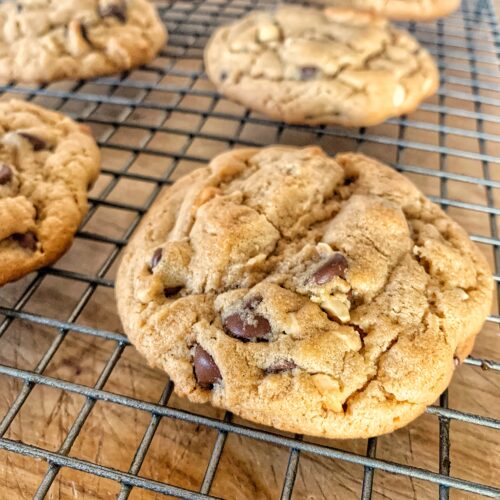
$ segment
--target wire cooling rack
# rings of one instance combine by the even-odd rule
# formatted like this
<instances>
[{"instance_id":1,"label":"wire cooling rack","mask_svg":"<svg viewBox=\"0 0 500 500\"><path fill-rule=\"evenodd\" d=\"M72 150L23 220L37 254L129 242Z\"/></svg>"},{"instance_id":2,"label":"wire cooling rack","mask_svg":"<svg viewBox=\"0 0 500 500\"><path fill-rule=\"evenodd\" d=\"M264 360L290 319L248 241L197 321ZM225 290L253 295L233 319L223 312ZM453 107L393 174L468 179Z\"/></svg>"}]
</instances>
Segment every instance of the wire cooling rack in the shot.
<instances>
[{"instance_id":1,"label":"wire cooling rack","mask_svg":"<svg viewBox=\"0 0 500 500\"><path fill-rule=\"evenodd\" d=\"M1 498L129 498L154 498L164 495L183 498L409 498L469 498L473 496L500 497L498 454L500 447L498 408L499 398L498 303L478 341L475 357L469 357L454 379L449 398L459 406L448 407L448 391L417 422L383 438L346 442L309 439L256 426L223 412L177 400L166 377L147 367L121 332L112 297L113 277L121 250L162 187L232 146L260 146L272 143L319 144L330 153L356 149L385 160L414 180L428 195L467 228L490 260L498 285L500 258L497 218L500 213L500 122L499 75L500 35L491 2L465 0L460 11L446 19L426 24L405 24L438 60L442 76L440 92L412 115L390 120L384 125L363 129L289 127L252 113L218 96L202 71L202 50L212 29L259 7L272 7L272 0L204 0L156 2L171 35L167 46L153 63L133 72L89 82L65 82L42 86L2 86L3 98L21 97L64 112L91 126L103 151L103 172L91 194L89 212L69 253L57 264L0 290L0 487ZM401 452L408 439L409 452Z\"/></svg>"}]
</instances>

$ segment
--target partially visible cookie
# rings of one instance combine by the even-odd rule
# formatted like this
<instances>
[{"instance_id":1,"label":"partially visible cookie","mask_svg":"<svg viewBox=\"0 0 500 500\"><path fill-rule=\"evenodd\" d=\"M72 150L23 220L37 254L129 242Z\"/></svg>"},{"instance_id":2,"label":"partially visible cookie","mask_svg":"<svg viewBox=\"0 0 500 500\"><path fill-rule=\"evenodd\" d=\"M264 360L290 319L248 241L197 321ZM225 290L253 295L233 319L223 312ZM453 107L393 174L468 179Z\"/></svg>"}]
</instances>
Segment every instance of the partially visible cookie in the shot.
<instances>
[{"instance_id":1,"label":"partially visible cookie","mask_svg":"<svg viewBox=\"0 0 500 500\"><path fill-rule=\"evenodd\" d=\"M127 335L151 364L165 370L174 382L176 392L195 402L208 402L256 422L292 432L336 438L364 438L396 430L421 414L448 385L457 362L468 355L491 306L493 283L487 261L462 228L422 194L408 179L390 168L360 154L349 153L330 158L319 148L272 148L233 150L214 159L207 168L202 168L173 184L152 208L126 250L118 275L116 289L119 311Z\"/></svg>"},{"instance_id":2,"label":"partially visible cookie","mask_svg":"<svg viewBox=\"0 0 500 500\"><path fill-rule=\"evenodd\" d=\"M23 101L0 102L0 285L19 278L32 271L53 262L69 248L79 224L87 210L87 190L97 177L99 170L99 151L89 129L60 114Z\"/></svg>"},{"instance_id":3,"label":"partially visible cookie","mask_svg":"<svg viewBox=\"0 0 500 500\"><path fill-rule=\"evenodd\" d=\"M313 0L315 3L337 7L343 7L356 9L373 12L390 19L399 20L427 21L446 16L458 9L461 0Z\"/></svg>"},{"instance_id":4,"label":"partially visible cookie","mask_svg":"<svg viewBox=\"0 0 500 500\"><path fill-rule=\"evenodd\" d=\"M324 11L296 6L280 6L273 12L253 12L231 25L220 28L213 34L205 50L205 64L207 75L221 93L258 112L289 123L306 124L340 124L346 126L368 126L382 122L388 118L413 111L421 101L435 92L439 82L438 71L432 58L409 33L395 28L384 19L371 14L340 8L331 8Z\"/></svg>"},{"instance_id":5,"label":"partially visible cookie","mask_svg":"<svg viewBox=\"0 0 500 500\"><path fill-rule=\"evenodd\" d=\"M27 82L49 82L61 79L85 79L119 72L150 62L166 42L167 33L153 5L147 0L9 0L0 5L0 79Z\"/></svg>"}]
</instances>

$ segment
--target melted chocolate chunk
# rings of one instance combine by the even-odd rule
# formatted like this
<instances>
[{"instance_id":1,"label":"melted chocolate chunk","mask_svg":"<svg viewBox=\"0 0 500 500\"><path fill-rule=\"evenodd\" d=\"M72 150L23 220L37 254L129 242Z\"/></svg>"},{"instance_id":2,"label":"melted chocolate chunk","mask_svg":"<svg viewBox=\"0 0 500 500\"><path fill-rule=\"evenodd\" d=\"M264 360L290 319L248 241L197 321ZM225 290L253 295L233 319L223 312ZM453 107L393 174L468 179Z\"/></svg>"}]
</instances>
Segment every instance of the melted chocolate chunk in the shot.
<instances>
[{"instance_id":1,"label":"melted chocolate chunk","mask_svg":"<svg viewBox=\"0 0 500 500\"><path fill-rule=\"evenodd\" d=\"M316 67L312 66L306 66L301 68L300 72L300 76L301 80L310 80L316 77L318 71Z\"/></svg>"},{"instance_id":2,"label":"melted chocolate chunk","mask_svg":"<svg viewBox=\"0 0 500 500\"><path fill-rule=\"evenodd\" d=\"M179 287L168 287L164 289L164 293L166 297L170 297L175 295L179 293L182 289L182 286L177 286Z\"/></svg>"},{"instance_id":3,"label":"melted chocolate chunk","mask_svg":"<svg viewBox=\"0 0 500 500\"><path fill-rule=\"evenodd\" d=\"M19 135L29 141L32 146L34 151L39 151L45 149L47 149L47 143L42 139L32 134L28 133L20 132Z\"/></svg>"},{"instance_id":4,"label":"melted chocolate chunk","mask_svg":"<svg viewBox=\"0 0 500 500\"><path fill-rule=\"evenodd\" d=\"M223 325L225 332L229 335L240 340L246 341L257 340L268 340L268 337L271 332L271 326L268 320L264 317L258 314L253 314L251 318L247 322L239 313L235 313L225 318Z\"/></svg>"},{"instance_id":5,"label":"melted chocolate chunk","mask_svg":"<svg viewBox=\"0 0 500 500\"><path fill-rule=\"evenodd\" d=\"M346 258L343 254L339 253L335 253L323 264L316 270L312 276L313 282L318 285L322 285L327 283L337 276L345 279L345 272L348 267L348 262Z\"/></svg>"},{"instance_id":6,"label":"melted chocolate chunk","mask_svg":"<svg viewBox=\"0 0 500 500\"><path fill-rule=\"evenodd\" d=\"M194 371L197 382L202 387L206 389L211 389L215 383L219 382L222 378L220 371L210 354L204 350L201 346L197 345L195 349L194 358Z\"/></svg>"},{"instance_id":7,"label":"melted chocolate chunk","mask_svg":"<svg viewBox=\"0 0 500 500\"><path fill-rule=\"evenodd\" d=\"M119 1L102 6L99 7L99 13L102 18L110 17L114 17L122 23L125 23L127 19L126 16L126 5L124 0Z\"/></svg>"},{"instance_id":8,"label":"melted chocolate chunk","mask_svg":"<svg viewBox=\"0 0 500 500\"><path fill-rule=\"evenodd\" d=\"M298 366L292 361L290 360L282 360L277 362L266 368L265 372L268 374L274 374L292 370Z\"/></svg>"},{"instance_id":9,"label":"melted chocolate chunk","mask_svg":"<svg viewBox=\"0 0 500 500\"><path fill-rule=\"evenodd\" d=\"M257 307L263 300L262 296L258 295L254 295L243 302L243 313L233 313L224 320L223 325L225 332L229 335L245 342L253 340L267 341L268 337L271 332L271 326L268 320L263 316L254 312ZM245 311L249 312L248 317L244 319Z\"/></svg>"},{"instance_id":10,"label":"melted chocolate chunk","mask_svg":"<svg viewBox=\"0 0 500 500\"><path fill-rule=\"evenodd\" d=\"M162 256L162 248L157 248L154 252L151 258L150 265L150 270L152 270L158 265L161 260Z\"/></svg>"},{"instance_id":11,"label":"melted chocolate chunk","mask_svg":"<svg viewBox=\"0 0 500 500\"><path fill-rule=\"evenodd\" d=\"M34 233L30 231L24 234L16 233L12 237L21 247L33 251L35 251L37 247L37 239Z\"/></svg>"},{"instance_id":12,"label":"melted chocolate chunk","mask_svg":"<svg viewBox=\"0 0 500 500\"><path fill-rule=\"evenodd\" d=\"M12 169L9 165L2 163L4 164L0 164L0 185L4 185L8 183L12 180L13 174Z\"/></svg>"}]
</instances>

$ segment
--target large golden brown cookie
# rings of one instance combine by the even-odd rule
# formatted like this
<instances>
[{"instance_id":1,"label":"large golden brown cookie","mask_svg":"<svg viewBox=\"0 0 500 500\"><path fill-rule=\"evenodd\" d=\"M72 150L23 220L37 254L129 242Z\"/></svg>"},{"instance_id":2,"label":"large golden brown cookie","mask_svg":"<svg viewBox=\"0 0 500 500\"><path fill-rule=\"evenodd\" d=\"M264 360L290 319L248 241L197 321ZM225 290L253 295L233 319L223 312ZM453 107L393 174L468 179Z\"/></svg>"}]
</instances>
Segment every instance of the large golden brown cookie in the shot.
<instances>
[{"instance_id":1,"label":"large golden brown cookie","mask_svg":"<svg viewBox=\"0 0 500 500\"><path fill-rule=\"evenodd\" d=\"M166 31L152 4L145 0L9 0L0 4L0 79L28 82L48 82L61 79L75 79L90 78L120 72L151 61L166 42Z\"/></svg>"},{"instance_id":2,"label":"large golden brown cookie","mask_svg":"<svg viewBox=\"0 0 500 500\"><path fill-rule=\"evenodd\" d=\"M53 262L64 253L71 244L76 230L87 210L87 190L99 173L99 150L88 129L60 114L23 101L0 102L0 285L18 278L36 269Z\"/></svg>"},{"instance_id":3,"label":"large golden brown cookie","mask_svg":"<svg viewBox=\"0 0 500 500\"><path fill-rule=\"evenodd\" d=\"M252 109L276 119L299 124L339 124L345 126L366 126L378 124L388 118L413 111L421 101L435 92L439 82L439 75L433 59L408 32L397 29L381 17L348 9L332 8L324 10L293 6L280 6L273 12L253 12L231 25L220 28L214 33L205 50L205 65L208 76L222 94Z\"/></svg>"},{"instance_id":4,"label":"large golden brown cookie","mask_svg":"<svg viewBox=\"0 0 500 500\"><path fill-rule=\"evenodd\" d=\"M487 262L463 230L401 174L364 155L349 153L330 158L319 148L274 147L231 151L215 158L207 168L202 168L174 184L153 207L127 249L120 268L116 288L120 314L127 334L150 363L168 372L178 393L196 402L209 402L256 422L294 432L338 438L368 437L392 431L415 419L448 386L457 360L466 357L490 309L493 283Z\"/></svg>"}]
</instances>

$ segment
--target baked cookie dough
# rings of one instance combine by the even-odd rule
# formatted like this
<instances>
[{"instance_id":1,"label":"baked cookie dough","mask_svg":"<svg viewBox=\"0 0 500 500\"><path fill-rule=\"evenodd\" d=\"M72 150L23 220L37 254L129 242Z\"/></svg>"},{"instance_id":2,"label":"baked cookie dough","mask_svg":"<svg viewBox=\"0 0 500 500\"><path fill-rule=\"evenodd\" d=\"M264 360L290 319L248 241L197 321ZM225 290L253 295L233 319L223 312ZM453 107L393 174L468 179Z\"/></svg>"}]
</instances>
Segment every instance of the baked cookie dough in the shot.
<instances>
[{"instance_id":1,"label":"baked cookie dough","mask_svg":"<svg viewBox=\"0 0 500 500\"><path fill-rule=\"evenodd\" d=\"M99 151L89 129L60 114L23 101L0 102L0 285L19 278L56 260L69 248L79 224L87 210L87 189L97 177L99 170Z\"/></svg>"},{"instance_id":2,"label":"baked cookie dough","mask_svg":"<svg viewBox=\"0 0 500 500\"><path fill-rule=\"evenodd\" d=\"M61 79L85 79L115 73L150 62L166 42L166 31L152 4L146 0L11 0L0 4L0 79L4 81L12 80L24 82L49 82Z\"/></svg>"},{"instance_id":3,"label":"baked cookie dough","mask_svg":"<svg viewBox=\"0 0 500 500\"><path fill-rule=\"evenodd\" d=\"M199 403L207 402L253 421L287 431L336 438L363 438L393 431L419 416L447 387L457 362L467 355L489 311L492 297L492 277L484 257L460 226L426 198L406 177L362 154L348 153L329 158L320 148L272 148L235 150L217 157L208 165L176 182L152 208L126 250L118 274L116 288L119 310L127 335L151 364L166 371L174 382L177 393Z\"/></svg>"},{"instance_id":4,"label":"baked cookie dough","mask_svg":"<svg viewBox=\"0 0 500 500\"><path fill-rule=\"evenodd\" d=\"M324 5L329 5L337 7L344 7L373 12L390 19L399 20L427 21L446 16L458 9L461 0L312 0L316 3Z\"/></svg>"},{"instance_id":5,"label":"baked cookie dough","mask_svg":"<svg viewBox=\"0 0 500 500\"><path fill-rule=\"evenodd\" d=\"M331 8L324 10L294 6L280 6L273 12L255 12L229 26L219 28L212 36L205 50L205 66L207 74L220 93L256 111L273 118L296 124L339 124L345 126L368 126L380 123L388 118L411 112L416 109L420 102L435 92L439 82L439 75L433 59L408 32L395 28L384 19L368 13L340 8Z\"/></svg>"}]
</instances>

